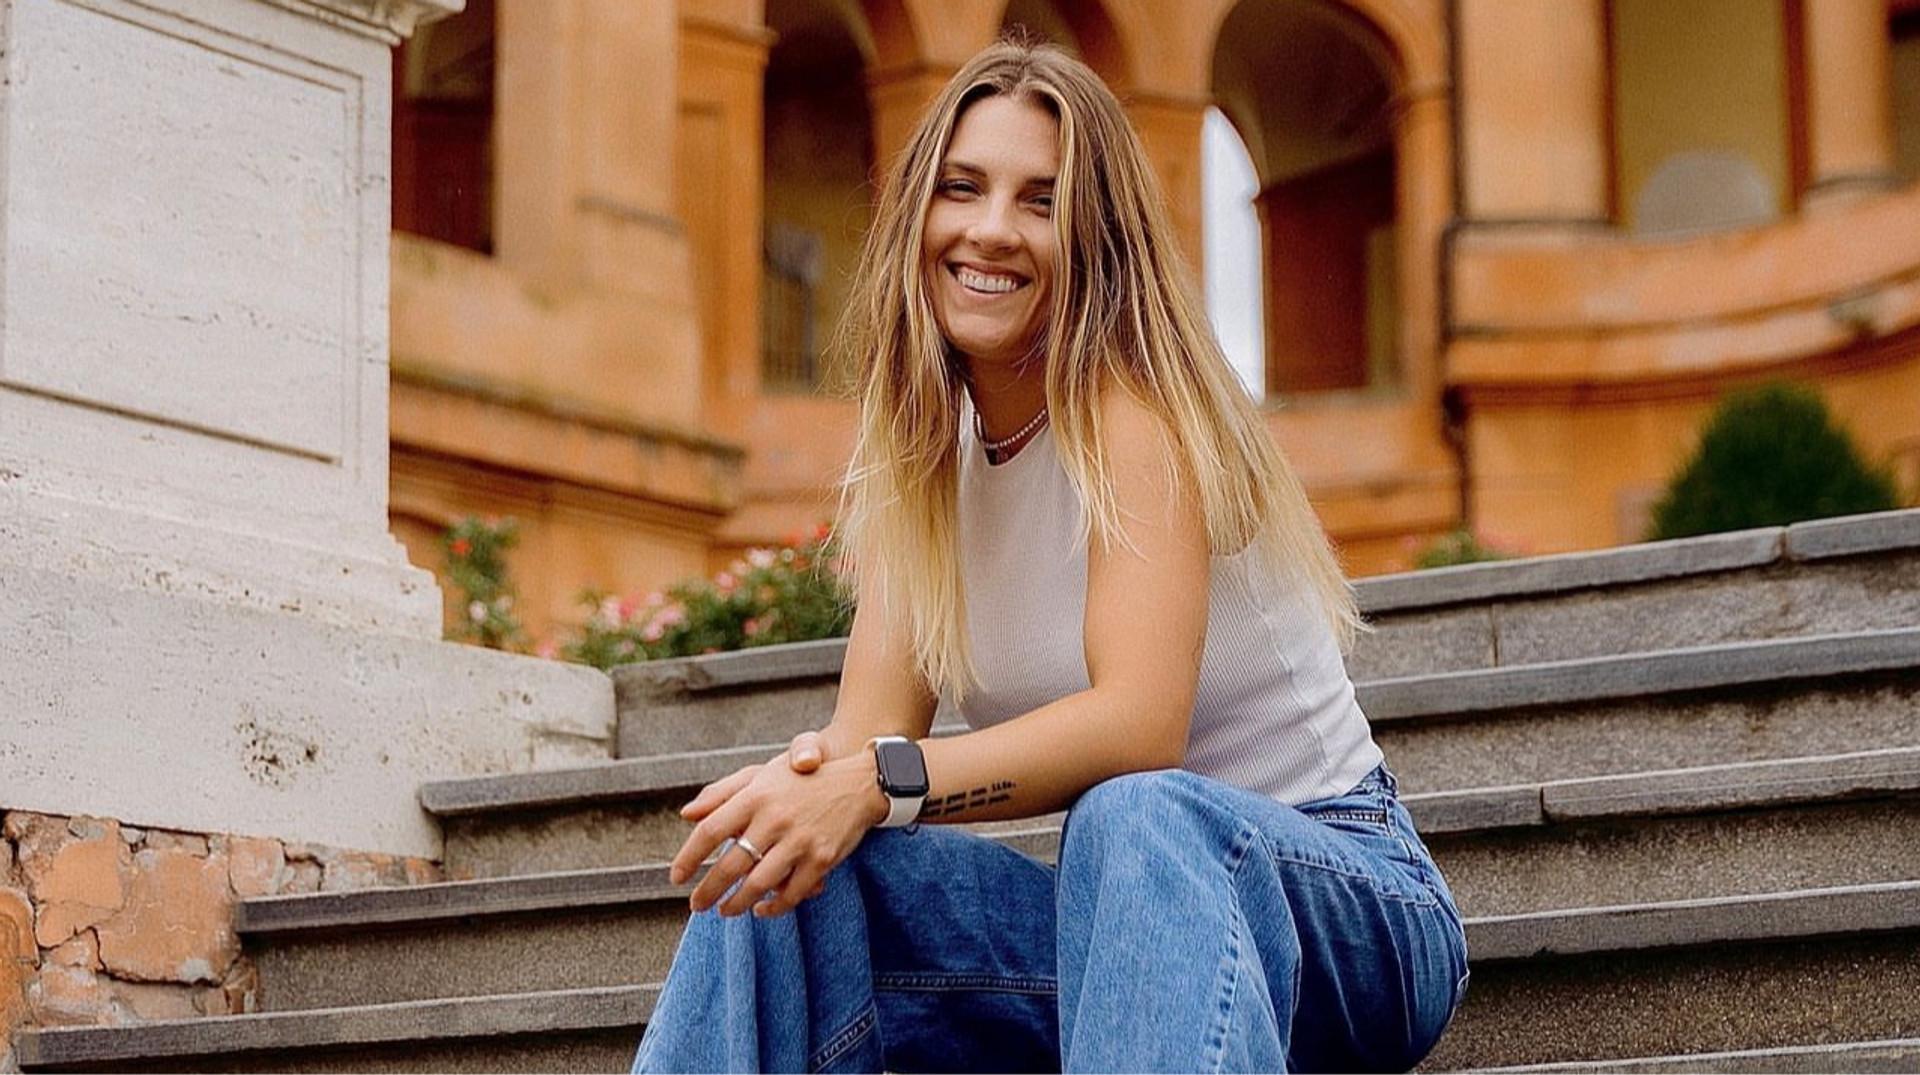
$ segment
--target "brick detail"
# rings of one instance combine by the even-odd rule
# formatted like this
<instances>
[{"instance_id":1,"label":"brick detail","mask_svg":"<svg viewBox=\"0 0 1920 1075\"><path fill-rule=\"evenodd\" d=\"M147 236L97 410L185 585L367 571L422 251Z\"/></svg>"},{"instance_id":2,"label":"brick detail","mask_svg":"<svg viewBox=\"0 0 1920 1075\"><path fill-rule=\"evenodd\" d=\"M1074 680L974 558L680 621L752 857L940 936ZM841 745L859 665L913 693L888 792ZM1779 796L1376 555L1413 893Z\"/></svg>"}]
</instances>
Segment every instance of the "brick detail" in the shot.
<instances>
[{"instance_id":1,"label":"brick detail","mask_svg":"<svg viewBox=\"0 0 1920 1075\"><path fill-rule=\"evenodd\" d=\"M444 879L439 863L251 836L189 833L125 826L115 820L13 811L0 814L0 1015L0 1067L6 1063L13 1029L21 1025L114 1024L142 1020L240 1013L256 1010L258 970L245 956L232 926L234 904L239 899L302 892L431 883Z\"/></svg>"}]
</instances>

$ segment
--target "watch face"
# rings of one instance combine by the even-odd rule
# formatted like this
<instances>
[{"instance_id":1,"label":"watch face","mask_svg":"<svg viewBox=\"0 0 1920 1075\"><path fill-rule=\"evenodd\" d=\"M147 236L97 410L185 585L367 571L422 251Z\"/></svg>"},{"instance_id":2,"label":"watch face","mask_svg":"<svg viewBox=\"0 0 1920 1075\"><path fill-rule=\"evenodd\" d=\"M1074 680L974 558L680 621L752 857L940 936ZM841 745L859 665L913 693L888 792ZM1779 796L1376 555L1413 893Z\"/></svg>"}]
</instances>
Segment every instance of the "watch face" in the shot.
<instances>
[{"instance_id":1,"label":"watch face","mask_svg":"<svg viewBox=\"0 0 1920 1075\"><path fill-rule=\"evenodd\" d=\"M921 749L915 743L883 742L876 745L877 763L881 782L890 794L901 796L925 795L928 790L928 780Z\"/></svg>"}]
</instances>

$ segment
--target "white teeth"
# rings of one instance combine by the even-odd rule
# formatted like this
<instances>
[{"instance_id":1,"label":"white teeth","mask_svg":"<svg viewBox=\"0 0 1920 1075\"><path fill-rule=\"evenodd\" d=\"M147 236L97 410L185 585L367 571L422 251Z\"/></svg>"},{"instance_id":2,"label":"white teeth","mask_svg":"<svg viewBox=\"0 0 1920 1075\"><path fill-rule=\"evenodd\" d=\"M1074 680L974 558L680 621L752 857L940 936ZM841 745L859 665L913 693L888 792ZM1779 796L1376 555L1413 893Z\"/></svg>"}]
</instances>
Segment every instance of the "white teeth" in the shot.
<instances>
[{"instance_id":1,"label":"white teeth","mask_svg":"<svg viewBox=\"0 0 1920 1075\"><path fill-rule=\"evenodd\" d=\"M1015 277L990 275L963 266L958 268L957 273L958 278L963 285L972 290L994 293L1010 292L1021 285Z\"/></svg>"}]
</instances>

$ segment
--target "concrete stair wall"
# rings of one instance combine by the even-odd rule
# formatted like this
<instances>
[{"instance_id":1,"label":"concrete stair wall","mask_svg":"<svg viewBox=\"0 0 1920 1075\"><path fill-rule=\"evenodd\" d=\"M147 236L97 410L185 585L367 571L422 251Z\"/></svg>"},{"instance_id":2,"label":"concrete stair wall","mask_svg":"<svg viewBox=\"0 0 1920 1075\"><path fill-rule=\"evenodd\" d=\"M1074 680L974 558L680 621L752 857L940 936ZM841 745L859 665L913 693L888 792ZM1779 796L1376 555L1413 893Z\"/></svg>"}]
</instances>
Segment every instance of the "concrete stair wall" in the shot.
<instances>
[{"instance_id":1,"label":"concrete stair wall","mask_svg":"<svg viewBox=\"0 0 1920 1075\"><path fill-rule=\"evenodd\" d=\"M1407 804L1467 915L1473 972L1466 1005L1423 1070L1914 1070L1920 1050L1920 610L1920 511L1363 582L1362 599L1379 624L1349 665ZM844 644L816 643L630 667L617 674L622 759L574 769L428 783L420 798L446 832L448 884L246 901L235 924L261 971L263 1014L131 1027L25 1033L18 1054L28 1070L105 1066L130 1070L625 1070L684 925L689 887L668 885L664 865L688 831L675 810L702 784L781 751L792 733L827 720ZM1058 816L970 827L1046 861L1057 853Z\"/></svg>"}]
</instances>

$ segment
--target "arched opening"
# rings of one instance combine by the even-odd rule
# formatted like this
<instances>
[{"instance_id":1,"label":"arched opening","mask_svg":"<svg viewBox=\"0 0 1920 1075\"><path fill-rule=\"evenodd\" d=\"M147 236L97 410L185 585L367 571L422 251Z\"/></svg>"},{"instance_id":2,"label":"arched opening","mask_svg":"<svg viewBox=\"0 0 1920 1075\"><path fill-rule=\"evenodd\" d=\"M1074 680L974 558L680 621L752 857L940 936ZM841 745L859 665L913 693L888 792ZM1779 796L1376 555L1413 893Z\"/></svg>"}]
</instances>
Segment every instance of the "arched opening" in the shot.
<instances>
[{"instance_id":1,"label":"arched opening","mask_svg":"<svg viewBox=\"0 0 1920 1075\"><path fill-rule=\"evenodd\" d=\"M1618 223L1637 234L1669 236L1760 224L1792 211L1795 195L1788 47L1793 39L1788 14L1799 6L1786 0L1612 0L1608 5Z\"/></svg>"},{"instance_id":2,"label":"arched opening","mask_svg":"<svg viewBox=\"0 0 1920 1075\"><path fill-rule=\"evenodd\" d=\"M1920 181L1920 0L1888 0L1888 29L1890 41L1890 87L1896 173L1903 182Z\"/></svg>"},{"instance_id":3,"label":"arched opening","mask_svg":"<svg viewBox=\"0 0 1920 1075\"><path fill-rule=\"evenodd\" d=\"M423 26L393 52L392 177L392 228L488 253L492 252L492 144L495 35L494 0L471 0L460 14Z\"/></svg>"},{"instance_id":4,"label":"arched opening","mask_svg":"<svg viewBox=\"0 0 1920 1075\"><path fill-rule=\"evenodd\" d=\"M1002 30L1040 38L1062 46L1085 62L1117 93L1125 92L1128 82L1122 45L1115 26L1098 0L1009 0L1002 19Z\"/></svg>"},{"instance_id":5,"label":"arched opening","mask_svg":"<svg viewBox=\"0 0 1920 1075\"><path fill-rule=\"evenodd\" d=\"M1223 111L1210 107L1204 121L1202 139L1204 285L1209 317L1226 358L1256 401L1265 397L1265 312L1259 218L1255 202L1260 190L1259 176L1247 147Z\"/></svg>"},{"instance_id":6,"label":"arched opening","mask_svg":"<svg viewBox=\"0 0 1920 1075\"><path fill-rule=\"evenodd\" d=\"M871 47L863 20L854 5L823 0L767 0L766 25L778 36L769 54L764 83L764 229L761 319L761 382L764 391L809 393L833 388L845 374L830 367L829 338L846 302L849 282L871 214L872 124L863 76Z\"/></svg>"},{"instance_id":7,"label":"arched opening","mask_svg":"<svg viewBox=\"0 0 1920 1075\"><path fill-rule=\"evenodd\" d=\"M1397 383L1400 314L1396 230L1396 159L1390 108L1393 60L1373 29L1344 8L1319 0L1240 0L1221 26L1212 64L1214 100L1243 138L1259 184L1256 201L1263 258L1265 388L1268 395L1385 388Z\"/></svg>"}]
</instances>

